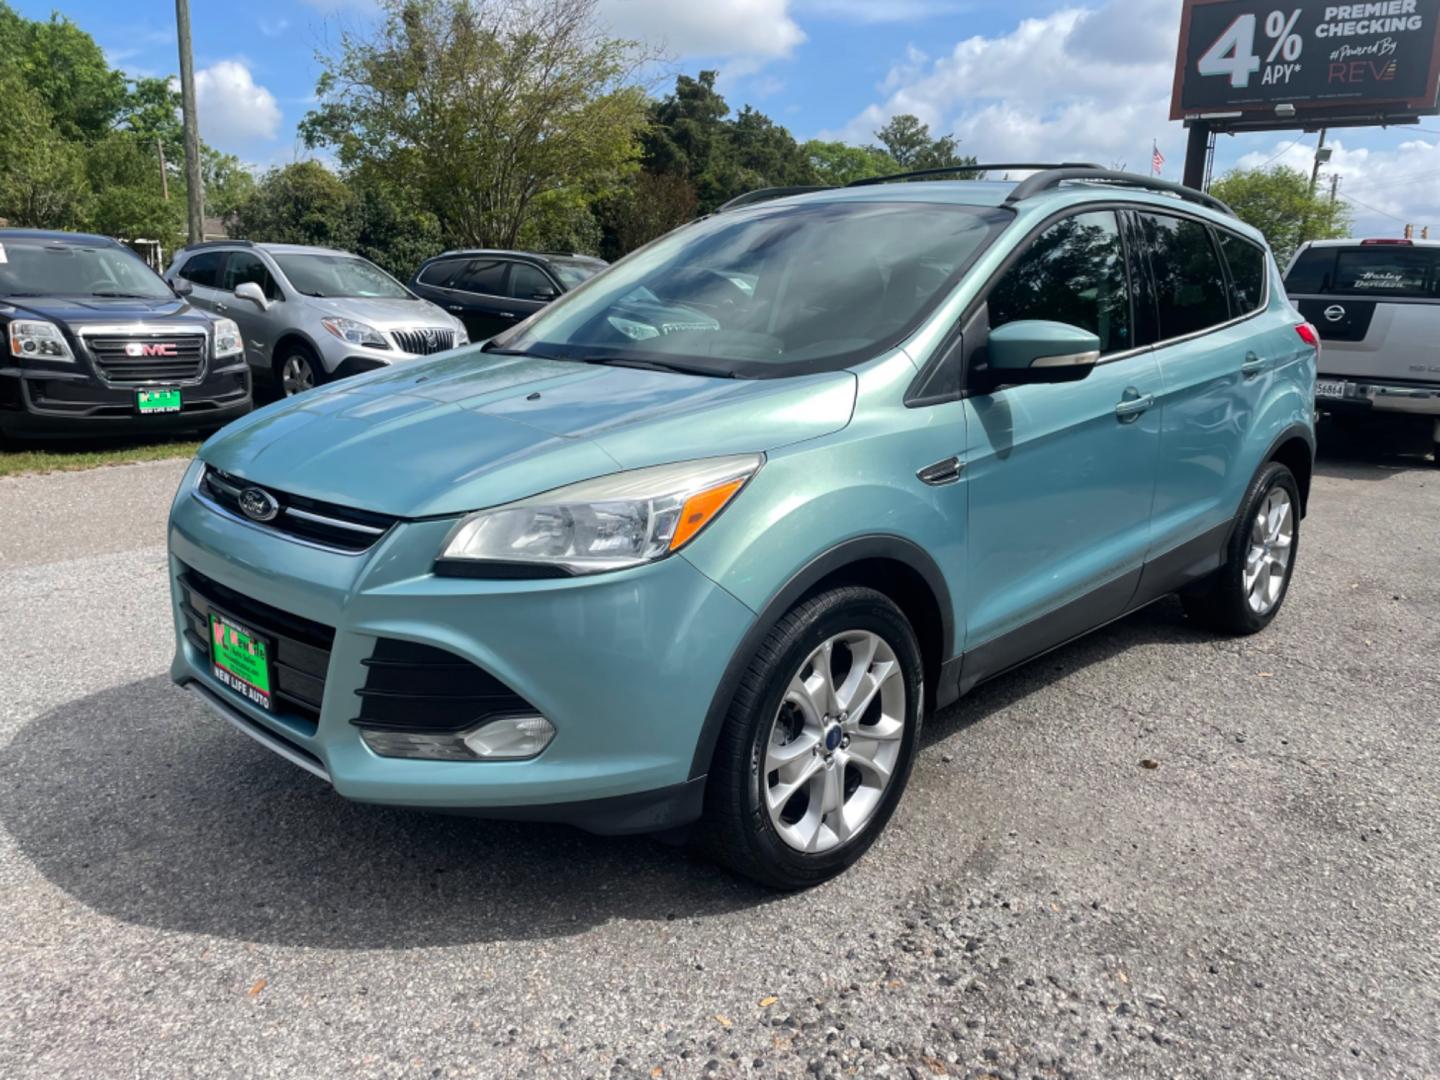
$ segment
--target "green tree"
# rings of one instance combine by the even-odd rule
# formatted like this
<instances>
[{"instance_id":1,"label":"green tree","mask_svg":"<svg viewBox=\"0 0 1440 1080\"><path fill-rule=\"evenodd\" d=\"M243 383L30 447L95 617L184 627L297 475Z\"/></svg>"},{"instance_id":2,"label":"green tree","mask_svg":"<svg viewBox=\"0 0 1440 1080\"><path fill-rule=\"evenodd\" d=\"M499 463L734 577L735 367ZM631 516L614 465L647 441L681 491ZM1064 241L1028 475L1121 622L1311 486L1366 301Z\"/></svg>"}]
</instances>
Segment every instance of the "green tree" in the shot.
<instances>
[{"instance_id":1,"label":"green tree","mask_svg":"<svg viewBox=\"0 0 1440 1080\"><path fill-rule=\"evenodd\" d=\"M304 161L271 170L258 183L254 192L234 212L229 222L232 234L238 237L281 243L312 244L353 251L358 244L361 222L359 202L354 192L337 176L318 162Z\"/></svg>"},{"instance_id":2,"label":"green tree","mask_svg":"<svg viewBox=\"0 0 1440 1080\"><path fill-rule=\"evenodd\" d=\"M15 68L51 114L55 132L66 140L99 138L113 126L127 96L124 75L110 68L101 49L92 37L62 15L53 13L48 21L28 20L18 15L7 5L0 1L0 63Z\"/></svg>"},{"instance_id":3,"label":"green tree","mask_svg":"<svg viewBox=\"0 0 1440 1080\"><path fill-rule=\"evenodd\" d=\"M158 239L167 250L182 243L184 196L172 191L169 201L163 195L158 160L152 141L127 131L116 131L86 147L84 156L85 168L93 195L88 208L87 227L96 232L125 239Z\"/></svg>"},{"instance_id":4,"label":"green tree","mask_svg":"<svg viewBox=\"0 0 1440 1080\"><path fill-rule=\"evenodd\" d=\"M84 223L91 191L85 175L83 147L78 143L69 141L57 132L53 116L38 93L28 86L16 65L0 65L0 97L6 104L0 111L0 143L5 149L0 155L0 213L11 225L50 228L78 228Z\"/></svg>"},{"instance_id":5,"label":"green tree","mask_svg":"<svg viewBox=\"0 0 1440 1080\"><path fill-rule=\"evenodd\" d=\"M700 206L697 193L686 178L674 172L660 173L641 171L625 188L600 204L598 215L604 230L599 252L608 259L615 259L694 219Z\"/></svg>"},{"instance_id":6,"label":"green tree","mask_svg":"<svg viewBox=\"0 0 1440 1080\"><path fill-rule=\"evenodd\" d=\"M1303 240L1341 238L1349 234L1351 218L1348 206L1312 192L1309 177L1302 171L1278 165L1268 169L1234 170L1212 184L1210 192L1233 208L1239 218L1263 232L1281 265L1285 265Z\"/></svg>"},{"instance_id":7,"label":"green tree","mask_svg":"<svg viewBox=\"0 0 1440 1080\"><path fill-rule=\"evenodd\" d=\"M841 186L857 180L901 172L901 166L889 153L876 147L859 147L840 142L830 142L811 140L800 148L806 154L811 168L820 183Z\"/></svg>"},{"instance_id":8,"label":"green tree","mask_svg":"<svg viewBox=\"0 0 1440 1080\"><path fill-rule=\"evenodd\" d=\"M945 168L976 164L974 156L963 156L958 153L958 142L951 134L932 138L929 127L912 114L901 114L894 117L875 134L881 148L905 171Z\"/></svg>"},{"instance_id":9,"label":"green tree","mask_svg":"<svg viewBox=\"0 0 1440 1080\"><path fill-rule=\"evenodd\" d=\"M407 280L421 262L445 248L440 221L434 212L422 205L403 178L361 173L348 177L349 185L356 196L359 227L354 250L402 280Z\"/></svg>"},{"instance_id":10,"label":"green tree","mask_svg":"<svg viewBox=\"0 0 1440 1080\"><path fill-rule=\"evenodd\" d=\"M578 190L591 196L620 181L633 168L646 115L645 92L633 82L646 57L633 43L609 38L597 29L595 0L536 0L518 5L498 0L380 0L383 19L373 34L343 34L337 51L321 57L320 106L303 121L303 132L310 146L332 146L346 170L376 168L406 179L441 222L446 234L459 243L512 247L540 196L560 190Z\"/></svg>"}]
</instances>

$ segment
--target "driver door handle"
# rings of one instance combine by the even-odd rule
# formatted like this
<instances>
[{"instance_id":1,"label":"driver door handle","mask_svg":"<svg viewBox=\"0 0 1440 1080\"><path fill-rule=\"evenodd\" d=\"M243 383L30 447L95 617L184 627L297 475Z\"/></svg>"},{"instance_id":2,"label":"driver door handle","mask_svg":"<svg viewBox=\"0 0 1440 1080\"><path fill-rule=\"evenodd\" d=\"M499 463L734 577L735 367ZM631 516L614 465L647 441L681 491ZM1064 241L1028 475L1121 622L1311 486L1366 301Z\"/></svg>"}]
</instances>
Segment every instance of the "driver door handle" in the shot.
<instances>
[{"instance_id":1,"label":"driver door handle","mask_svg":"<svg viewBox=\"0 0 1440 1080\"><path fill-rule=\"evenodd\" d=\"M1118 419L1123 423L1132 422L1154 405L1154 395L1147 393L1142 395L1134 387L1126 389L1126 397L1116 404L1114 411Z\"/></svg>"},{"instance_id":2,"label":"driver door handle","mask_svg":"<svg viewBox=\"0 0 1440 1080\"><path fill-rule=\"evenodd\" d=\"M514 312L502 311L498 313L499 317L508 319L517 317Z\"/></svg>"},{"instance_id":3,"label":"driver door handle","mask_svg":"<svg viewBox=\"0 0 1440 1080\"><path fill-rule=\"evenodd\" d=\"M456 304L448 305L448 310L455 312L463 312L464 310L463 305Z\"/></svg>"},{"instance_id":4,"label":"driver door handle","mask_svg":"<svg viewBox=\"0 0 1440 1080\"><path fill-rule=\"evenodd\" d=\"M227 305L222 302L217 301L215 307L217 311L224 311L228 310Z\"/></svg>"}]
</instances>

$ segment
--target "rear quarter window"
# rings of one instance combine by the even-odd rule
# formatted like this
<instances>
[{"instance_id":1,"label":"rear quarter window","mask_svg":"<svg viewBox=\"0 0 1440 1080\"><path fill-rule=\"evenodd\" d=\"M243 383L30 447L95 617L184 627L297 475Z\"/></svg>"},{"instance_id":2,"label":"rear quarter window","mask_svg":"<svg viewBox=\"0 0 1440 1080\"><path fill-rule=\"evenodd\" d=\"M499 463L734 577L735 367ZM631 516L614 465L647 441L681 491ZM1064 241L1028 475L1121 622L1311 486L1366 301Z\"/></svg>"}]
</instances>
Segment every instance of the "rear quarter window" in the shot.
<instances>
[{"instance_id":1,"label":"rear quarter window","mask_svg":"<svg viewBox=\"0 0 1440 1080\"><path fill-rule=\"evenodd\" d=\"M1229 268L1236 314L1250 314L1259 309L1265 301L1266 253L1260 247L1233 234L1220 231L1219 236L1221 249Z\"/></svg>"}]
</instances>

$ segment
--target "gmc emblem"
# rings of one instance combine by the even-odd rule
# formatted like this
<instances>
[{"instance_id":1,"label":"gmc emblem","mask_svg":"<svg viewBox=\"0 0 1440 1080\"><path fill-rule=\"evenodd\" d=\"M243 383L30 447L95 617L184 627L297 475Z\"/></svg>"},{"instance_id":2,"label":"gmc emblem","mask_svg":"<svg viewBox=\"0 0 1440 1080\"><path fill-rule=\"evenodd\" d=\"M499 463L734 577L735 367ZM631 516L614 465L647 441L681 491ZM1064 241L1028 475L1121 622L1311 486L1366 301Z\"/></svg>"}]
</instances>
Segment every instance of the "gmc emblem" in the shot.
<instances>
[{"instance_id":1,"label":"gmc emblem","mask_svg":"<svg viewBox=\"0 0 1440 1080\"><path fill-rule=\"evenodd\" d=\"M125 354L130 357L144 357L148 356L169 357L174 357L178 355L177 345L170 343L146 343L134 342L125 344Z\"/></svg>"}]
</instances>

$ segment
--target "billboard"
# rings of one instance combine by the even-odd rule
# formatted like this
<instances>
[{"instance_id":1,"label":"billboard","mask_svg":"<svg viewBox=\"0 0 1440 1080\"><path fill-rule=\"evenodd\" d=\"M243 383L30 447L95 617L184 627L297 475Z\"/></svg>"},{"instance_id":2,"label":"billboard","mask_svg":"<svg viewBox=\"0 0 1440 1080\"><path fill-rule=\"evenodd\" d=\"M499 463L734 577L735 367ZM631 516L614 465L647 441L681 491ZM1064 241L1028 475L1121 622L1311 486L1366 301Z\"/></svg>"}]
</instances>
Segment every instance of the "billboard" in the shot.
<instances>
[{"instance_id":1,"label":"billboard","mask_svg":"<svg viewBox=\"0 0 1440 1080\"><path fill-rule=\"evenodd\" d=\"M1440 85L1440 0L1384 0L1349 3L1316 3L1294 0L1184 0L1171 118L1178 120L1205 114L1244 114L1235 123L1275 121L1275 126L1299 127L1309 118L1357 116L1386 117L1435 113ZM1294 105L1295 114L1276 117L1278 105Z\"/></svg>"}]
</instances>

